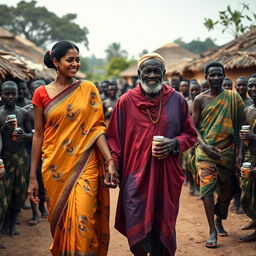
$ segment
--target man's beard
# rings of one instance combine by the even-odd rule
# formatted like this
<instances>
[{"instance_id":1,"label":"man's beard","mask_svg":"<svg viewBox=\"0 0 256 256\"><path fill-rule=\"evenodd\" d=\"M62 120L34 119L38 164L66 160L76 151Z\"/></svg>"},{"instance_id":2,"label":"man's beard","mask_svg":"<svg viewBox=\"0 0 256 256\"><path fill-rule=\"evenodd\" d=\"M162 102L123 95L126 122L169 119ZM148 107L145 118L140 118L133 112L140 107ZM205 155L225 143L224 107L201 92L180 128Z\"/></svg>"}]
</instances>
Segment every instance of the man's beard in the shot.
<instances>
[{"instance_id":1,"label":"man's beard","mask_svg":"<svg viewBox=\"0 0 256 256\"><path fill-rule=\"evenodd\" d=\"M162 88L162 82L154 85L148 85L145 83L141 81L140 83L141 85L143 90L147 93L151 94L155 94L159 92Z\"/></svg>"}]
</instances>

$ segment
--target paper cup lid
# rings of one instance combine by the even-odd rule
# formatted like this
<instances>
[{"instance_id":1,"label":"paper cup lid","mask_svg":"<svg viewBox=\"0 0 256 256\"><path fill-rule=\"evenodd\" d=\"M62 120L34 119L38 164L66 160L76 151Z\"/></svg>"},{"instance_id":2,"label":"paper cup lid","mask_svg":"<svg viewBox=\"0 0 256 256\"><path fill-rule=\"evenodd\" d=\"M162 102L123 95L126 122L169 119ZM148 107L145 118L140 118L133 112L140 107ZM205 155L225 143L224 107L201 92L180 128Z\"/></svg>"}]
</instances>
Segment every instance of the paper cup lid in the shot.
<instances>
[{"instance_id":1,"label":"paper cup lid","mask_svg":"<svg viewBox=\"0 0 256 256\"><path fill-rule=\"evenodd\" d=\"M251 163L249 162L244 162L242 165L242 167L246 168L250 168L251 167Z\"/></svg>"},{"instance_id":2,"label":"paper cup lid","mask_svg":"<svg viewBox=\"0 0 256 256\"><path fill-rule=\"evenodd\" d=\"M241 129L244 130L250 130L250 125L242 125Z\"/></svg>"},{"instance_id":3,"label":"paper cup lid","mask_svg":"<svg viewBox=\"0 0 256 256\"><path fill-rule=\"evenodd\" d=\"M164 136L154 136L153 139L155 141L163 141L164 140Z\"/></svg>"}]
</instances>

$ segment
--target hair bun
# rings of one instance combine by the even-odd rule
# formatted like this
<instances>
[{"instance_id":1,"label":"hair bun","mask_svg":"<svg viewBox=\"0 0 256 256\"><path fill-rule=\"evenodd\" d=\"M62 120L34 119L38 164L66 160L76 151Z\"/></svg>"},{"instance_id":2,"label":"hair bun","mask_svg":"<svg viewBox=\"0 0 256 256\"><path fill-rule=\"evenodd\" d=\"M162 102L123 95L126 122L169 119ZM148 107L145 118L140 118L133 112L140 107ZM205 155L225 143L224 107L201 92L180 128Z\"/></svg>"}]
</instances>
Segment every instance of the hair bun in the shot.
<instances>
[{"instance_id":1,"label":"hair bun","mask_svg":"<svg viewBox=\"0 0 256 256\"><path fill-rule=\"evenodd\" d=\"M55 67L53 63L51 55L51 51L50 50L46 52L44 56L44 64L49 68L55 68Z\"/></svg>"}]
</instances>

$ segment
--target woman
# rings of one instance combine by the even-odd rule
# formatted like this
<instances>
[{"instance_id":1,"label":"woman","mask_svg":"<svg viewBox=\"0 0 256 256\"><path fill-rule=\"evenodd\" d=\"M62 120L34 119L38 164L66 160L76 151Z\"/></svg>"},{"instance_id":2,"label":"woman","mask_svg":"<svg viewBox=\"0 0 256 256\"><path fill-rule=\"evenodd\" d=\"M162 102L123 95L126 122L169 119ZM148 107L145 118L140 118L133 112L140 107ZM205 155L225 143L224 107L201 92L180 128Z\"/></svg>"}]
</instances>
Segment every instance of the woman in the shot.
<instances>
[{"instance_id":1,"label":"woman","mask_svg":"<svg viewBox=\"0 0 256 256\"><path fill-rule=\"evenodd\" d=\"M107 255L109 236L109 198L108 189L104 185L105 163L108 167L109 179L107 184L115 187L118 181L116 168L105 139L105 127L102 103L95 85L88 81L81 82L74 79L80 66L79 59L79 50L77 46L67 41L60 41L53 46L52 50L45 53L44 62L48 68L54 68L57 73L57 79L48 85L39 87L35 92L32 101L34 105L35 125L35 132L33 138L30 182L28 192L33 202L38 202L38 186L36 178L36 170L42 153L43 164L42 169L43 180L46 192L46 198L49 214L49 219L53 242L50 248L52 255L97 255L102 256Z\"/></svg>"}]
</instances>

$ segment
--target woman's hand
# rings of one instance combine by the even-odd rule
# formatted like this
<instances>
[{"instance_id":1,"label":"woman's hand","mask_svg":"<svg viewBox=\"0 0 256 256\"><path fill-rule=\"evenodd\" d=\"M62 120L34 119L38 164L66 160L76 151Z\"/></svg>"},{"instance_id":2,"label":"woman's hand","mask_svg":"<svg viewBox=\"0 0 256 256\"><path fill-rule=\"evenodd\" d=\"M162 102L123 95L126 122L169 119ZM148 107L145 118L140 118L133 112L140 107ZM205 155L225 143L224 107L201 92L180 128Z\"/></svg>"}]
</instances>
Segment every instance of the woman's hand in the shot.
<instances>
[{"instance_id":1,"label":"woman's hand","mask_svg":"<svg viewBox=\"0 0 256 256\"><path fill-rule=\"evenodd\" d=\"M29 186L28 189L28 193L30 200L31 200L35 203L38 204L40 201L38 197L38 183L36 177L32 177L34 178L30 178Z\"/></svg>"},{"instance_id":2,"label":"woman's hand","mask_svg":"<svg viewBox=\"0 0 256 256\"><path fill-rule=\"evenodd\" d=\"M108 170L106 172L104 182L108 187L112 188L116 188L118 186L119 182L119 175L116 168L115 163L114 161L110 161L108 166Z\"/></svg>"}]
</instances>

